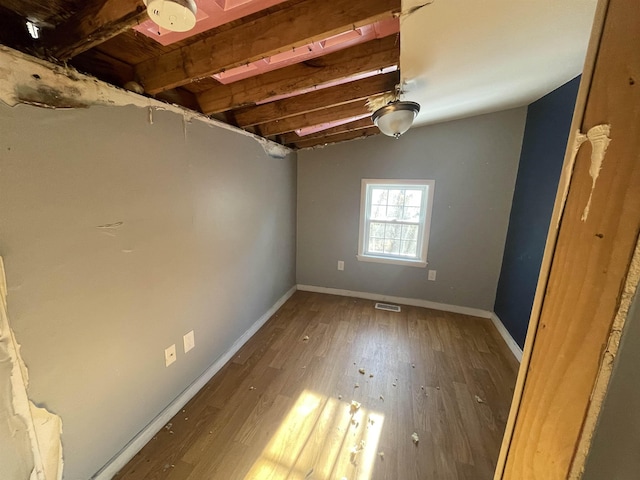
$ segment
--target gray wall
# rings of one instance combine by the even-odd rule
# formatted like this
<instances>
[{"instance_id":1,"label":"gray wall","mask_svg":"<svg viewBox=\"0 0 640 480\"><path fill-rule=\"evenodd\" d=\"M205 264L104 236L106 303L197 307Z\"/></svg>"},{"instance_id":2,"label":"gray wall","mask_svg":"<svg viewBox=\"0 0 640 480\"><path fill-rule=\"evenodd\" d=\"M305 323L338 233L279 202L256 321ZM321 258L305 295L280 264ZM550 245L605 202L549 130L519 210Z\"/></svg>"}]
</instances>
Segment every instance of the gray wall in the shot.
<instances>
[{"instance_id":1,"label":"gray wall","mask_svg":"<svg viewBox=\"0 0 640 480\"><path fill-rule=\"evenodd\" d=\"M4 256L9 287L9 316L31 376L30 398L63 418L66 479L88 479L224 352L295 283L296 155L281 159L270 158L254 139L196 121L184 127L182 116L167 112L156 112L150 125L147 110L134 107L96 107L85 110L54 111L28 106L9 108L0 104L0 254ZM182 335L194 328L196 348L185 355L182 350ZM177 363L164 368L164 347L177 344ZM123 222L119 228L102 229L97 226Z\"/></svg>"},{"instance_id":2,"label":"gray wall","mask_svg":"<svg viewBox=\"0 0 640 480\"><path fill-rule=\"evenodd\" d=\"M427 127L412 129L399 140L381 136L298 153L298 226L297 283L302 284L406 297L488 310L492 311L501 264L526 116L526 107ZM437 270L437 282L427 281L427 269L422 268L357 261L361 178L423 178L436 180L427 268ZM345 260L345 271L337 271L337 260Z\"/></svg>"},{"instance_id":3,"label":"gray wall","mask_svg":"<svg viewBox=\"0 0 640 480\"><path fill-rule=\"evenodd\" d=\"M590 452L587 461L583 480L636 480L640 474L640 322L640 296L637 292L627 320L606 398L599 418Z\"/></svg>"}]
</instances>

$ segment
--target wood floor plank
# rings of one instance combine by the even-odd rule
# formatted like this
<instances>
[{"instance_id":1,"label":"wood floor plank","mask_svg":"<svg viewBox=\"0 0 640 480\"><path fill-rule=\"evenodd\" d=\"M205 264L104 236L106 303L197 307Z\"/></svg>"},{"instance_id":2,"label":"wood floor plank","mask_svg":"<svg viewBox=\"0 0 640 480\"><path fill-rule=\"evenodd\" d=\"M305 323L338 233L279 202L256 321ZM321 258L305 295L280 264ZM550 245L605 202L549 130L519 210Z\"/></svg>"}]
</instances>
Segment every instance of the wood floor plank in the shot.
<instances>
[{"instance_id":1,"label":"wood floor plank","mask_svg":"<svg viewBox=\"0 0 640 480\"><path fill-rule=\"evenodd\" d=\"M185 480L316 480L341 479L358 480L491 479L517 373L517 363L489 320L407 306L399 313L376 310L373 301L306 292L297 292L150 443L114 478L131 480L154 479ZM414 432L420 437L417 446L411 438ZM351 401L359 402L359 408L351 410Z\"/></svg>"}]
</instances>

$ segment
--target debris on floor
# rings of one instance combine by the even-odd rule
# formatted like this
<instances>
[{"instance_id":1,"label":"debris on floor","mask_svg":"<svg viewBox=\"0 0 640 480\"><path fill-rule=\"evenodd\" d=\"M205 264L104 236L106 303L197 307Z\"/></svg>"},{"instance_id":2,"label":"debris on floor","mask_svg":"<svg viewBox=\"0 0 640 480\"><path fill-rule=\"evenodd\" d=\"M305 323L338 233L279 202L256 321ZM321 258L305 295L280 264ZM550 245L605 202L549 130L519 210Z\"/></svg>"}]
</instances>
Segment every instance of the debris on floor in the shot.
<instances>
[{"instance_id":1,"label":"debris on floor","mask_svg":"<svg viewBox=\"0 0 640 480\"><path fill-rule=\"evenodd\" d=\"M418 445L419 441L418 433L414 432L411 437L414 444L417 445Z\"/></svg>"},{"instance_id":2,"label":"debris on floor","mask_svg":"<svg viewBox=\"0 0 640 480\"><path fill-rule=\"evenodd\" d=\"M338 399L341 400L342 399L342 395L338 395Z\"/></svg>"},{"instance_id":3,"label":"debris on floor","mask_svg":"<svg viewBox=\"0 0 640 480\"><path fill-rule=\"evenodd\" d=\"M360 452L364 449L365 443L363 439L358 445L354 445L351 450L350 455L350 460L353 465L357 464L357 457Z\"/></svg>"},{"instance_id":4,"label":"debris on floor","mask_svg":"<svg viewBox=\"0 0 640 480\"><path fill-rule=\"evenodd\" d=\"M373 378L374 376L371 372L369 375L369 378Z\"/></svg>"},{"instance_id":5,"label":"debris on floor","mask_svg":"<svg viewBox=\"0 0 640 480\"><path fill-rule=\"evenodd\" d=\"M411 366L413 367L411 368L415 368L415 364L413 362Z\"/></svg>"},{"instance_id":6,"label":"debris on floor","mask_svg":"<svg viewBox=\"0 0 640 480\"><path fill-rule=\"evenodd\" d=\"M384 396L382 395L380 395L379 399L380 397L380 400L384 401Z\"/></svg>"},{"instance_id":7,"label":"debris on floor","mask_svg":"<svg viewBox=\"0 0 640 480\"><path fill-rule=\"evenodd\" d=\"M363 368L359 368L359 373L364 375L365 373L365 369Z\"/></svg>"},{"instance_id":8,"label":"debris on floor","mask_svg":"<svg viewBox=\"0 0 640 480\"><path fill-rule=\"evenodd\" d=\"M483 399L480 396L476 395L475 394L475 398L476 402L480 404L485 403Z\"/></svg>"},{"instance_id":9,"label":"debris on floor","mask_svg":"<svg viewBox=\"0 0 640 480\"><path fill-rule=\"evenodd\" d=\"M354 400L353 400L350 405L350 412L352 415L354 414L360 409L361 405L360 403Z\"/></svg>"},{"instance_id":10,"label":"debris on floor","mask_svg":"<svg viewBox=\"0 0 640 480\"><path fill-rule=\"evenodd\" d=\"M309 337L310 336L306 335L303 337L303 341L305 342L309 341Z\"/></svg>"},{"instance_id":11,"label":"debris on floor","mask_svg":"<svg viewBox=\"0 0 640 480\"><path fill-rule=\"evenodd\" d=\"M312 467L307 473L304 478L306 479L304 480L310 479L314 471L314 470Z\"/></svg>"},{"instance_id":12,"label":"debris on floor","mask_svg":"<svg viewBox=\"0 0 640 480\"><path fill-rule=\"evenodd\" d=\"M355 383L354 388L356 388L356 389L360 387L359 384L360 383Z\"/></svg>"},{"instance_id":13,"label":"debris on floor","mask_svg":"<svg viewBox=\"0 0 640 480\"><path fill-rule=\"evenodd\" d=\"M384 453L385 452L382 451L378 452L378 456L379 456L381 460L384 460Z\"/></svg>"},{"instance_id":14,"label":"debris on floor","mask_svg":"<svg viewBox=\"0 0 640 480\"><path fill-rule=\"evenodd\" d=\"M251 390L255 390L255 387L254 386L250 386L249 389L249 390L253 391Z\"/></svg>"}]
</instances>

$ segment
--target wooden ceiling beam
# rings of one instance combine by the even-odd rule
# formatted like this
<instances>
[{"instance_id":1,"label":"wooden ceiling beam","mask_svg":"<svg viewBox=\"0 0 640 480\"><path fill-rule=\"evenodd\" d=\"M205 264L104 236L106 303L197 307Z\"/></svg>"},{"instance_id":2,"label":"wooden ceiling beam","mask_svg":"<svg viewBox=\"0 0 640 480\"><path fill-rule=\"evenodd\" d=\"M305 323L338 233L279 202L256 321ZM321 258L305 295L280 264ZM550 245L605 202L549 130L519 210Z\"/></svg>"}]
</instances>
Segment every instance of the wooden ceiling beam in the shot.
<instances>
[{"instance_id":1,"label":"wooden ceiling beam","mask_svg":"<svg viewBox=\"0 0 640 480\"><path fill-rule=\"evenodd\" d=\"M366 100L359 99L354 101L340 105L330 107L325 109L298 115L259 125L259 130L263 136L278 135L304 128L367 114L370 113L366 105Z\"/></svg>"},{"instance_id":2,"label":"wooden ceiling beam","mask_svg":"<svg viewBox=\"0 0 640 480\"><path fill-rule=\"evenodd\" d=\"M379 134L380 132L376 126L365 129L351 131L340 134L299 141L295 145L297 149L311 148L316 146L330 144L360 138L364 138Z\"/></svg>"},{"instance_id":3,"label":"wooden ceiling beam","mask_svg":"<svg viewBox=\"0 0 640 480\"><path fill-rule=\"evenodd\" d=\"M226 85L219 85L199 94L198 99L202 111L206 114L210 114L256 103L278 95L282 95L360 74L397 66L399 59L399 47L396 35L371 41L314 59Z\"/></svg>"},{"instance_id":4,"label":"wooden ceiling beam","mask_svg":"<svg viewBox=\"0 0 640 480\"><path fill-rule=\"evenodd\" d=\"M329 106L338 105L355 100L367 98L374 95L393 90L399 82L399 72L395 71L386 74L378 75L319 90L273 102L253 107L249 107L234 111L238 126L243 128L321 109Z\"/></svg>"},{"instance_id":5,"label":"wooden ceiling beam","mask_svg":"<svg viewBox=\"0 0 640 480\"><path fill-rule=\"evenodd\" d=\"M288 7L218 33L214 29L211 34L178 49L140 63L136 68L137 76L147 92L153 93L183 85L192 81L238 66L317 41L393 16L400 11L400 0L370 0L364 1L342 0L303 0L294 2Z\"/></svg>"},{"instance_id":6,"label":"wooden ceiling beam","mask_svg":"<svg viewBox=\"0 0 640 480\"><path fill-rule=\"evenodd\" d=\"M43 32L43 41L49 54L60 60L67 60L104 42L130 28L148 19L146 8L142 0L108 0L106 1L94 1L78 13L59 25L49 33Z\"/></svg>"},{"instance_id":7,"label":"wooden ceiling beam","mask_svg":"<svg viewBox=\"0 0 640 480\"><path fill-rule=\"evenodd\" d=\"M358 130L366 129L374 126L370 116L362 119L351 122L311 134L303 136L300 136L293 132L286 133L280 136L280 142L285 145L294 144L304 141L335 135Z\"/></svg>"}]
</instances>

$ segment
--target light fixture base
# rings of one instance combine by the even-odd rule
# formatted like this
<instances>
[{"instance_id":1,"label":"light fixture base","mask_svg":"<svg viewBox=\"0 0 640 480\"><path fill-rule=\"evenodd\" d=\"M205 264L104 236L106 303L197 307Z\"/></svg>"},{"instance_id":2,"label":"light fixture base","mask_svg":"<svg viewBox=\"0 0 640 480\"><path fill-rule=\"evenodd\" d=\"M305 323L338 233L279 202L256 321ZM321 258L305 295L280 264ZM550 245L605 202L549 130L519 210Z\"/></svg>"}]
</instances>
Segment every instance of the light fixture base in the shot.
<instances>
[{"instance_id":1,"label":"light fixture base","mask_svg":"<svg viewBox=\"0 0 640 480\"><path fill-rule=\"evenodd\" d=\"M398 138L410 128L416 116L420 110L420 104L410 101L394 101L380 108L373 113L371 118L374 123L380 130L385 135Z\"/></svg>"}]
</instances>

